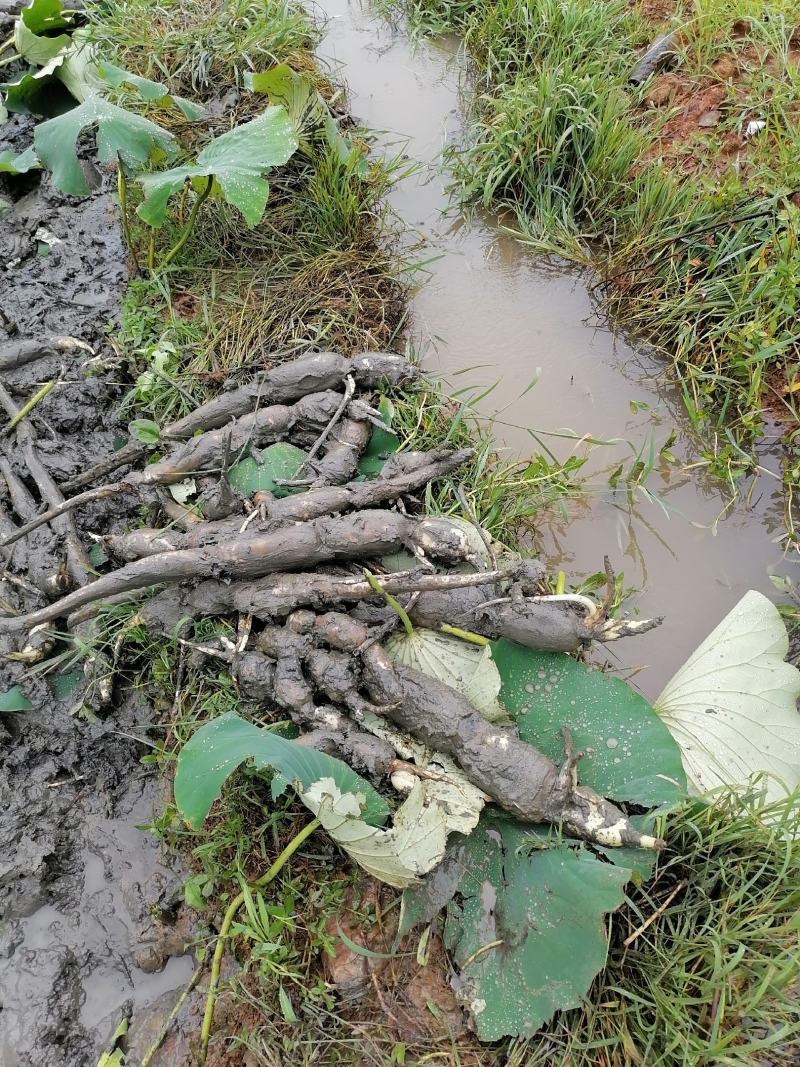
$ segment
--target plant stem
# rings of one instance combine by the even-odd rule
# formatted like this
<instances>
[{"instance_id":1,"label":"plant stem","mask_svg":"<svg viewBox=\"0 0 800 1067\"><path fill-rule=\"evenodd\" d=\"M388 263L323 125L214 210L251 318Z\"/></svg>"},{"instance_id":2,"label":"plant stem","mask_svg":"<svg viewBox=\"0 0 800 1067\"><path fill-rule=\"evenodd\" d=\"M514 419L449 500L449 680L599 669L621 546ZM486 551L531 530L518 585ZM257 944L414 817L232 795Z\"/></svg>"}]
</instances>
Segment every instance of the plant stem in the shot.
<instances>
[{"instance_id":1,"label":"plant stem","mask_svg":"<svg viewBox=\"0 0 800 1067\"><path fill-rule=\"evenodd\" d=\"M371 588L377 593L383 597L388 606L393 609L402 622L406 633L409 637L413 636L414 630L413 626L407 613L403 607L395 597L385 590L375 575L365 568L363 572L366 579Z\"/></svg>"},{"instance_id":2,"label":"plant stem","mask_svg":"<svg viewBox=\"0 0 800 1067\"><path fill-rule=\"evenodd\" d=\"M205 187L196 199L190 213L188 221L175 245L166 255L161 264L161 270L169 265L179 253L186 243L194 228L199 210L203 203L209 197L213 184L213 176L209 176Z\"/></svg>"},{"instance_id":3,"label":"plant stem","mask_svg":"<svg viewBox=\"0 0 800 1067\"><path fill-rule=\"evenodd\" d=\"M189 983L177 1001L153 1044L149 1048L142 1060L140 1067L149 1067L154 1056L158 1051L165 1039L172 1024L189 995L197 985L203 972L202 964L195 971Z\"/></svg>"},{"instance_id":4,"label":"plant stem","mask_svg":"<svg viewBox=\"0 0 800 1067\"><path fill-rule=\"evenodd\" d=\"M56 383L55 379L44 384L23 406L10 420L6 425L3 431L3 436L8 436L14 429L26 416L52 389Z\"/></svg>"},{"instance_id":5,"label":"plant stem","mask_svg":"<svg viewBox=\"0 0 800 1067\"><path fill-rule=\"evenodd\" d=\"M189 184L185 183L181 192L177 213L180 223L183 224L184 220L185 207L186 199L188 194Z\"/></svg>"},{"instance_id":6,"label":"plant stem","mask_svg":"<svg viewBox=\"0 0 800 1067\"><path fill-rule=\"evenodd\" d=\"M207 1055L213 1020L213 1016L226 940L237 913L245 898L244 892L240 892L231 902L226 911L218 935L211 970L204 1014L201 1030L200 1043L197 1060L197 1067L204 1067ZM311 834L321 825L319 819L315 818L292 838L265 874L253 883L253 888L262 888L274 879L288 860Z\"/></svg>"},{"instance_id":7,"label":"plant stem","mask_svg":"<svg viewBox=\"0 0 800 1067\"><path fill-rule=\"evenodd\" d=\"M489 639L479 634L446 624L441 624L439 628L442 633L448 634L477 645L484 646L491 644Z\"/></svg>"},{"instance_id":8,"label":"plant stem","mask_svg":"<svg viewBox=\"0 0 800 1067\"><path fill-rule=\"evenodd\" d=\"M16 61L21 59L22 57L15 53L15 54L0 61L0 67L6 66Z\"/></svg>"},{"instance_id":9,"label":"plant stem","mask_svg":"<svg viewBox=\"0 0 800 1067\"><path fill-rule=\"evenodd\" d=\"M155 250L155 232L151 231L148 247L148 269L152 272L154 268Z\"/></svg>"},{"instance_id":10,"label":"plant stem","mask_svg":"<svg viewBox=\"0 0 800 1067\"><path fill-rule=\"evenodd\" d=\"M128 249L132 256L136 272L139 273L140 269L135 247L132 238L129 225L127 191L127 184L125 175L120 161L118 158L117 177L117 184L121 215L121 221L124 239Z\"/></svg>"}]
</instances>

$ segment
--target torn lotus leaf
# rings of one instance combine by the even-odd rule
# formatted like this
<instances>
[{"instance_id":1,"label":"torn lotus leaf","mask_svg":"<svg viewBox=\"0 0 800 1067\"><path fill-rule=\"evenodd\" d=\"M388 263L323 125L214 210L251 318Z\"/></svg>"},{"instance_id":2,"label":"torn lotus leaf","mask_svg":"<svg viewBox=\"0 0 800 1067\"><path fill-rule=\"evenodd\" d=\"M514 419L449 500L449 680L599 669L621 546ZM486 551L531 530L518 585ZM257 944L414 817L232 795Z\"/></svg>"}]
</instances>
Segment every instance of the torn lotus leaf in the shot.
<instances>
[{"instance_id":1,"label":"torn lotus leaf","mask_svg":"<svg viewBox=\"0 0 800 1067\"><path fill-rule=\"evenodd\" d=\"M484 1042L533 1034L558 1011L580 1006L594 978L605 965L607 953L606 917L623 903L625 885L631 873L628 869L597 860L590 852L548 840L507 819L488 819L463 843L463 873L447 912L445 942L460 970L456 985L459 997L472 1014L477 1033Z\"/></svg>"},{"instance_id":2,"label":"torn lotus leaf","mask_svg":"<svg viewBox=\"0 0 800 1067\"><path fill-rule=\"evenodd\" d=\"M408 797L394 815L392 828L386 829L369 826L361 820L362 802L357 795L342 792L332 779L322 779L301 793L302 800L318 818L333 839L370 875L396 888L406 888L432 869L443 857L446 848L447 828L445 814L437 803L427 803L426 787L428 783L417 782Z\"/></svg>"},{"instance_id":3,"label":"torn lotus leaf","mask_svg":"<svg viewBox=\"0 0 800 1067\"><path fill-rule=\"evenodd\" d=\"M364 711L360 718L360 725L374 735L388 742L404 760L412 760L424 774L433 774L435 778L425 779L427 800L439 805L444 812L448 832L456 832L467 835L477 826L482 811L489 798L466 777L454 760L442 753L432 751L409 734L388 723L380 716Z\"/></svg>"}]
</instances>

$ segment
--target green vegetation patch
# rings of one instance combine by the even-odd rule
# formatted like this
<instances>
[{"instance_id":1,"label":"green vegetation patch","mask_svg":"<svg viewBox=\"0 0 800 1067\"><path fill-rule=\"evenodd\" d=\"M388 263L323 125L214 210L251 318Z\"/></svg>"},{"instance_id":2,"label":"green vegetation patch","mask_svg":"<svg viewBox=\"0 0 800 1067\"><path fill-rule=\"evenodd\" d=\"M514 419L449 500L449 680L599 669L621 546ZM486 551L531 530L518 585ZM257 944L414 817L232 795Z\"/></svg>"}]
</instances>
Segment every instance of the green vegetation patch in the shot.
<instances>
[{"instance_id":1,"label":"green vegetation patch","mask_svg":"<svg viewBox=\"0 0 800 1067\"><path fill-rule=\"evenodd\" d=\"M175 802L155 820L153 831L191 857L184 901L217 927L207 997L211 1012L228 939L245 964L234 984L237 1005L253 1009L249 1024L223 1036L235 1052L249 1049L261 1062L362 1062L366 1046L374 1061L399 1064L448 1057L451 1062L610 1064L751 1063L754 1051L786 1048L794 1033L788 991L797 977L797 802L723 796L708 805L686 800L679 748L656 712L624 683L564 657L495 644L501 698L526 739L558 759L564 755L564 723L587 748L585 781L640 810L630 820L640 833L664 833L670 847L658 861L633 849L590 848L552 828L528 827L486 812L464 847L470 860L450 896L444 921L399 945L381 893L357 902L352 870L322 834L294 853L321 826L366 868L398 887L427 870L415 827L429 825L435 863L444 855L447 830L417 783L391 830L382 830L387 803L345 764L301 747L272 707L249 708L214 648L245 648L248 622L181 621L169 637L153 638L132 605L106 610L75 656L128 649L127 683L146 683L163 717L164 738L145 761L175 773ZM119 195L128 246L142 273L127 292L120 340L133 384L128 399L139 440L158 444L161 425L217 392L225 379L311 348L351 351L395 348L404 323L407 270L392 244L395 231L382 199L401 165L375 161L308 55L317 31L293 4L188 6L139 0L91 10L91 47L105 51L106 89L40 126L37 145L57 184L77 183L75 140L85 126L96 130L101 160L119 163ZM653 249L697 240L724 275L731 259L716 247L718 226L698 230L699 210L727 210L736 199L706 198L647 154L657 132L635 113L624 82L630 62L648 37L647 23L621 3L546 2L538 6L469 4L441 11L439 23L464 30L482 80L471 139L453 161L465 198L512 207L529 241L583 260L629 254L634 279L644 263L659 287ZM499 463L488 438L475 436L470 409L426 385L380 408L396 437L377 427L368 457L376 467L392 449L476 443L469 469L424 489L425 511L477 520L501 545L518 546L537 512L573 492L582 460ZM468 1035L398 1040L396 1015L383 1002L398 983L393 969L376 989L377 1007L365 1039L362 1013L335 1002L316 956L335 957L343 945L357 956L391 965L411 956L423 967L436 950L442 974L455 962L463 996L485 1048ZM239 463L240 489L278 488L305 456L279 444ZM45 64L75 43L66 33L37 55ZM209 104L207 122L185 105L184 92ZM25 711L25 695L9 691L2 711ZM341 929L342 915L354 916L357 942ZM286 788L290 783L315 816L311 822ZM237 89L231 108L214 108L220 94ZM208 1014L199 1045L203 1061L212 1023ZM762 203L746 224L768 218ZM202 667L190 653L205 642ZM684 229L672 240L677 211Z\"/></svg>"},{"instance_id":2,"label":"green vegetation patch","mask_svg":"<svg viewBox=\"0 0 800 1067\"><path fill-rule=\"evenodd\" d=\"M796 151L800 110L800 41L796 6L787 0L698 0L680 5L633 8L617 0L545 0L541 3L413 0L401 6L419 30L461 32L476 69L466 139L450 153L454 182L463 202L512 210L520 237L542 251L590 265L601 274L614 320L671 357L690 417L707 431L709 468L734 484L755 468L755 445L766 419L776 416L786 424L786 481L791 489L799 480L792 447L797 419L795 399L800 356L796 319L800 260L798 245L800 167ZM671 59L640 86L629 84L629 76L648 45L662 33L674 33Z\"/></svg>"}]
</instances>

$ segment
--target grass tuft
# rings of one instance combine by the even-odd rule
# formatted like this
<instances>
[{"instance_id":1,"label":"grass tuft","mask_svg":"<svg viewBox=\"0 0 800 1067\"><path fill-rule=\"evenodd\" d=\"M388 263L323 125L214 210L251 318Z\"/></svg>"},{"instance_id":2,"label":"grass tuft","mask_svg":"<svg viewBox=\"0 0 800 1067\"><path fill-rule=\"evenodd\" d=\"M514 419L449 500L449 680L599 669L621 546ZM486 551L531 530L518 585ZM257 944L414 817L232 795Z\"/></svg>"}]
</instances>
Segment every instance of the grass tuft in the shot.
<instances>
[{"instance_id":1,"label":"grass tuft","mask_svg":"<svg viewBox=\"0 0 800 1067\"><path fill-rule=\"evenodd\" d=\"M613 916L608 965L597 980L585 1007L561 1015L534 1039L519 1043L506 1062L517 1067L569 1062L570 1067L603 1067L711 1065L733 1067L796 1062L800 1030L795 992L800 971L797 916L800 894L800 794L766 805L757 788L748 795L722 792L711 805L691 800L667 821L668 851L653 880L630 892L624 907Z\"/></svg>"},{"instance_id":2,"label":"grass tuft","mask_svg":"<svg viewBox=\"0 0 800 1067\"><path fill-rule=\"evenodd\" d=\"M281 62L290 61L299 71L310 67L308 56L319 38L318 29L303 8L293 0L148 0L95 0L89 11L94 39L103 45L103 55L116 54L122 66L153 80L166 81L173 92L209 101L242 84L243 74L249 70L260 70Z\"/></svg>"},{"instance_id":3,"label":"grass tuft","mask_svg":"<svg viewBox=\"0 0 800 1067\"><path fill-rule=\"evenodd\" d=\"M796 4L789 0L697 0L672 7L643 3L639 11L618 0L546 0L532 5L508 0L409 0L399 5L419 32L461 32L475 67L474 85L465 140L451 151L451 169L461 202L512 211L520 238L542 251L594 266L603 281L614 321L671 357L693 422L712 440L722 435L728 443L705 454L711 470L737 482L756 468L755 447L766 419L777 417L786 423L788 445L800 422L795 402L800 364L800 340L795 322L800 271L800 165L795 147L800 133L800 37ZM678 56L671 71L655 75L639 90L626 81L645 44L669 27L678 31ZM791 494L797 487L797 464L789 462L784 473ZM763 131L747 137L746 126L753 118L765 122Z\"/></svg>"}]
</instances>

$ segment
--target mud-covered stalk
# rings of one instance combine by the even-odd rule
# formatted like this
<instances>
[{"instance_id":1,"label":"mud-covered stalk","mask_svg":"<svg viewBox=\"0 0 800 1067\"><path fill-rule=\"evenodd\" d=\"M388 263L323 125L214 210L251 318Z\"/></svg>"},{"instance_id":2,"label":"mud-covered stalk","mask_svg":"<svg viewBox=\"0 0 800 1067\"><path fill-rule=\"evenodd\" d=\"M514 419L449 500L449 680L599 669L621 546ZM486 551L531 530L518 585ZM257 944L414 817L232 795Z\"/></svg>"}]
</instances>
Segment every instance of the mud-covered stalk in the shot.
<instances>
[{"instance_id":1,"label":"mud-covered stalk","mask_svg":"<svg viewBox=\"0 0 800 1067\"><path fill-rule=\"evenodd\" d=\"M365 510L345 517L320 519L257 535L241 534L220 545L160 553L138 560L99 578L90 585L41 610L26 615L0 619L0 632L20 631L68 615L87 604L155 585L215 577L255 577L291 570L300 565L313 567L321 563L380 556L406 548L416 549L446 563L462 562L470 556L470 547L463 532L443 519L430 518L416 519L391 511Z\"/></svg>"},{"instance_id":2,"label":"mud-covered stalk","mask_svg":"<svg viewBox=\"0 0 800 1067\"><path fill-rule=\"evenodd\" d=\"M568 833L608 847L635 846L662 849L662 841L638 832L618 807L577 781L577 767L581 754L573 754L570 735L565 729L565 760L560 768L536 748L520 739L515 732L489 723L455 690L412 668L393 663L383 647L377 642L367 645L362 652L365 685L374 704L382 707L388 717L432 749L453 756L469 779L499 805L519 819L528 823L546 822L564 826ZM354 651L363 647L369 635L369 629L345 615L333 612L319 617L314 630L321 641L342 651Z\"/></svg>"}]
</instances>

